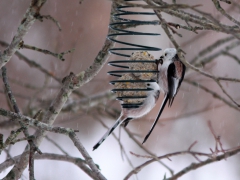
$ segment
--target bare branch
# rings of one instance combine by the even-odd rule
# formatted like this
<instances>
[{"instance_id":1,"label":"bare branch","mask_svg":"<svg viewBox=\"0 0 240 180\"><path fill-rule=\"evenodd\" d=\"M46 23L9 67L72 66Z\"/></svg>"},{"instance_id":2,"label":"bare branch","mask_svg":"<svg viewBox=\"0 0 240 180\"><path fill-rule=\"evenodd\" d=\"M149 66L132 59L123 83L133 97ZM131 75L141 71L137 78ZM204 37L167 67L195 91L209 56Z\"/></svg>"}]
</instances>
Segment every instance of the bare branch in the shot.
<instances>
[{"instance_id":1,"label":"bare branch","mask_svg":"<svg viewBox=\"0 0 240 180\"><path fill-rule=\"evenodd\" d=\"M9 111L5 110L1 108L0 109L0 115L3 116L12 118L12 120L17 121L19 121L27 125L29 125L40 129L43 130L52 132L57 133L68 135L71 133L69 132L75 132L78 130L69 129L71 128L56 127L52 127L52 126L47 124L23 115L19 114Z\"/></svg>"},{"instance_id":2,"label":"bare branch","mask_svg":"<svg viewBox=\"0 0 240 180\"><path fill-rule=\"evenodd\" d=\"M220 12L227 18L231 21L238 25L239 26L240 26L240 22L235 19L227 13L226 12L221 6L218 0L212 0L213 3L218 11ZM231 2L229 1L224 0L224 2L229 3L227 4L231 4Z\"/></svg>"},{"instance_id":3,"label":"bare branch","mask_svg":"<svg viewBox=\"0 0 240 180\"><path fill-rule=\"evenodd\" d=\"M200 152L192 151L190 151L192 147L192 146L196 144L196 140L192 145L191 144L187 151L182 151L171 153L161 156L157 157L158 160L167 158L168 159L171 157L181 155L189 154L191 155L199 161L199 163L193 163L189 166L188 166L177 173L173 175L169 178L164 178L168 180L173 180L177 179L188 172L196 169L208 164L222 160L234 155L240 152L240 147L232 148L228 150L224 150L220 141L220 138L217 136L216 135L211 125L210 121L209 120L208 125L209 127L213 136L214 136L216 144L215 152L209 154ZM157 159L153 158L152 159L136 167L134 170L130 171L124 179L126 180L128 179L134 174L138 173L140 170L153 162L157 161L155 160ZM201 156L209 158L208 159L204 161L200 161L197 156ZM152 158L147 156L138 155L134 153L130 153L138 157L148 158ZM221 151L218 150L217 145L218 144L219 144L221 148ZM223 153L222 155L218 155L219 152Z\"/></svg>"},{"instance_id":4,"label":"bare branch","mask_svg":"<svg viewBox=\"0 0 240 180\"><path fill-rule=\"evenodd\" d=\"M231 1L227 0L219 0L228 4L231 4Z\"/></svg>"},{"instance_id":5,"label":"bare branch","mask_svg":"<svg viewBox=\"0 0 240 180\"><path fill-rule=\"evenodd\" d=\"M64 154L68 156L70 155L57 143L52 139L47 136L45 138L54 145Z\"/></svg>"},{"instance_id":6,"label":"bare branch","mask_svg":"<svg viewBox=\"0 0 240 180\"><path fill-rule=\"evenodd\" d=\"M218 40L209 46L206 47L206 48L199 52L197 56L188 62L191 62L189 63L193 64L197 61L199 57L206 55L206 54L211 52L215 49L221 45L233 40L234 40L234 39L233 35L232 37L227 37L223 39Z\"/></svg>"},{"instance_id":7,"label":"bare branch","mask_svg":"<svg viewBox=\"0 0 240 180\"><path fill-rule=\"evenodd\" d=\"M77 77L72 73L68 76L64 78L63 83L63 85L60 91L46 113L45 114L42 121L47 124L52 125L57 117L61 111L68 98L71 94L73 90L78 88L91 80L100 70L106 62L108 57L108 52L109 48L113 46L113 42L106 40L102 49L98 54L93 63L86 71L82 71ZM14 173L15 177L19 178L26 167L27 166L28 156L26 156L26 153L23 153L20 160L13 168L10 173ZM36 139L36 144L40 144L42 140L46 135L46 131L39 130L35 133ZM93 171L97 169L93 166L91 161L89 161L90 164ZM95 172L99 175L100 177L99 172Z\"/></svg>"},{"instance_id":8,"label":"bare branch","mask_svg":"<svg viewBox=\"0 0 240 180\"><path fill-rule=\"evenodd\" d=\"M181 151L177 152L171 153L161 156L157 157L158 161L159 160L167 158L168 159L173 156L188 154L193 155L193 154L196 155L201 156L210 157L210 155L205 153L190 151ZM147 161L144 163L138 166L133 170L128 173L125 177L124 180L125 180L129 179L132 175L137 173L141 171L141 169L142 169L153 162L157 161L155 160L157 159L152 159L148 161ZM138 154L138 158L139 157L147 157L145 156L140 155L140 156ZM173 177L176 175L171 176Z\"/></svg>"},{"instance_id":9,"label":"bare branch","mask_svg":"<svg viewBox=\"0 0 240 180\"><path fill-rule=\"evenodd\" d=\"M32 26L36 19L43 5L45 4L46 0L32 0L29 7L26 12L23 19L22 20L12 41L8 47L2 52L4 53L0 53L0 68L2 68L11 58L15 52L19 49L19 45L31 26Z\"/></svg>"},{"instance_id":10,"label":"bare branch","mask_svg":"<svg viewBox=\"0 0 240 180\"><path fill-rule=\"evenodd\" d=\"M50 160L61 161L65 162L69 162L74 164L84 171L87 174L92 178L94 179L98 179L97 177L86 164L86 161L78 157L74 157L62 155L49 153L44 153L40 155L36 154L34 156L34 160L45 160L43 159ZM4 162L0 164L0 170L1 172L5 169L13 165L20 160L20 155L15 157L8 159Z\"/></svg>"},{"instance_id":11,"label":"bare branch","mask_svg":"<svg viewBox=\"0 0 240 180\"><path fill-rule=\"evenodd\" d=\"M169 180L174 180L193 170L195 170L199 168L208 164L209 164L220 161L227 158L228 157L230 157L240 152L240 148L236 149L232 151L230 151L222 155L219 155L214 158L210 158L206 160L199 163L193 163L180 171L173 176L169 178L166 179Z\"/></svg>"},{"instance_id":12,"label":"bare branch","mask_svg":"<svg viewBox=\"0 0 240 180\"><path fill-rule=\"evenodd\" d=\"M12 109L16 112L14 113L20 114L20 111L16 102L16 100L12 93L10 86L8 82L7 74L7 70L5 66L3 66L2 69L2 74L3 80L6 90L8 97L9 98ZM36 151L41 154L42 153L31 139L29 139L27 138L29 138L29 133L25 124L19 121L19 123L22 128L22 130L26 138L28 139L28 143L29 143L30 149L31 147L34 152Z\"/></svg>"},{"instance_id":13,"label":"bare branch","mask_svg":"<svg viewBox=\"0 0 240 180\"><path fill-rule=\"evenodd\" d=\"M239 65L240 63L240 59L235 55L226 51L222 53L224 54L222 55L228 56L235 60Z\"/></svg>"},{"instance_id":14,"label":"bare branch","mask_svg":"<svg viewBox=\"0 0 240 180\"><path fill-rule=\"evenodd\" d=\"M50 15L40 15L37 17L38 21L39 19L42 23L44 18L45 19L53 21L57 26L60 32L62 29L60 23Z\"/></svg>"},{"instance_id":15,"label":"bare branch","mask_svg":"<svg viewBox=\"0 0 240 180\"><path fill-rule=\"evenodd\" d=\"M201 60L199 60L199 62L195 64L196 67L203 66L208 63L209 63L215 59L217 57L235 48L236 46L237 48L240 44L240 42L238 41L236 41L232 43L224 48L225 49L220 50L217 52ZM206 51L204 52L203 50L204 54Z\"/></svg>"},{"instance_id":16,"label":"bare branch","mask_svg":"<svg viewBox=\"0 0 240 180\"><path fill-rule=\"evenodd\" d=\"M70 139L72 140L74 144L81 153L85 159L86 162L90 167L94 173L95 173L99 180L106 180L106 178L102 175L97 167L88 153L84 147L78 139L78 138L74 132L73 132L69 134Z\"/></svg>"},{"instance_id":17,"label":"bare branch","mask_svg":"<svg viewBox=\"0 0 240 180\"><path fill-rule=\"evenodd\" d=\"M215 92L198 83L194 82L196 81L191 81L187 79L186 79L183 81L189 84L193 85L204 90L205 91L209 93L215 98L219 99L220 100L230 107L231 107L238 111L240 110L237 106L233 105L232 103L228 101L224 98Z\"/></svg>"},{"instance_id":18,"label":"bare branch","mask_svg":"<svg viewBox=\"0 0 240 180\"><path fill-rule=\"evenodd\" d=\"M48 50L35 47L36 46L31 46L26 44L22 44L24 45L21 45L21 49L22 48L28 49L40 52L45 54L52 55L52 56L57 58L61 60L62 61L66 60L64 59L64 55L71 53L76 49L72 49L61 53L54 53Z\"/></svg>"},{"instance_id":19,"label":"bare branch","mask_svg":"<svg viewBox=\"0 0 240 180\"><path fill-rule=\"evenodd\" d=\"M154 154L143 146L132 134L127 128L124 128L124 129L132 140L140 147L142 148L140 149L142 149L149 154L154 157L155 161L156 160L167 169L168 169L171 174L173 174L173 170L164 163L160 161L159 160L155 154Z\"/></svg>"},{"instance_id":20,"label":"bare branch","mask_svg":"<svg viewBox=\"0 0 240 180\"><path fill-rule=\"evenodd\" d=\"M33 60L31 60L18 51L16 51L15 55L20 59L24 61L31 67L37 68L39 70L48 76L49 76L56 80L57 82L61 82L62 81L55 76L55 75L44 68L39 64L37 63ZM0 44L3 46L7 46L9 45L5 42L4 41L0 41Z\"/></svg>"},{"instance_id":21,"label":"bare branch","mask_svg":"<svg viewBox=\"0 0 240 180\"><path fill-rule=\"evenodd\" d=\"M196 4L198 5L190 6L186 4L172 4L156 5L155 4L149 5L133 3L127 1L121 0L111 0L121 5L125 5L133 7L140 7L144 9L163 10L161 9L174 9L172 10L181 9L185 9L198 7L203 5Z\"/></svg>"}]
</instances>

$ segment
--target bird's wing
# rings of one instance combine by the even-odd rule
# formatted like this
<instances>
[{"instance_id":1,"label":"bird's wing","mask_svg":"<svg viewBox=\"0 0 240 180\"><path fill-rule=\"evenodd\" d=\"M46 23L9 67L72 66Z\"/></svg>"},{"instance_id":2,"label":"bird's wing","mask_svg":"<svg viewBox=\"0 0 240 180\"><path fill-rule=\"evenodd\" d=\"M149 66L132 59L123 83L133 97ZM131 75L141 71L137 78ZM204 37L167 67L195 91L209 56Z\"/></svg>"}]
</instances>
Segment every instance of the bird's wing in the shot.
<instances>
[{"instance_id":1,"label":"bird's wing","mask_svg":"<svg viewBox=\"0 0 240 180\"><path fill-rule=\"evenodd\" d=\"M180 88L182 82L184 78L186 68L184 64L183 64L178 56L175 57L176 59L174 62L176 69L176 77L179 78L179 82L177 90L178 92L179 86Z\"/></svg>"},{"instance_id":2,"label":"bird's wing","mask_svg":"<svg viewBox=\"0 0 240 180\"><path fill-rule=\"evenodd\" d=\"M168 87L169 93L168 91L169 97L169 106L171 106L173 102L174 98L176 95L183 80L185 73L185 65L179 60L174 60L173 63L170 64L168 68L167 74L168 78Z\"/></svg>"},{"instance_id":3,"label":"bird's wing","mask_svg":"<svg viewBox=\"0 0 240 180\"><path fill-rule=\"evenodd\" d=\"M174 62L170 64L167 71L168 88L169 102L169 106L171 106L175 96L178 88L179 80L176 76L176 67Z\"/></svg>"}]
</instances>

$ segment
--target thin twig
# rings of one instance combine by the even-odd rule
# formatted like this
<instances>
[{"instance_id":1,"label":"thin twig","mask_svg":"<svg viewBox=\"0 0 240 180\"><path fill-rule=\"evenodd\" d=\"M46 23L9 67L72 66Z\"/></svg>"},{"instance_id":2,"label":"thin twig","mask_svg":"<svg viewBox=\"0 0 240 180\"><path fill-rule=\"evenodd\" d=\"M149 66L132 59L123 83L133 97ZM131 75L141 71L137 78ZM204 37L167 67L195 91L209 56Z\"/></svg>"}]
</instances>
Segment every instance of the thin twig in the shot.
<instances>
[{"instance_id":1,"label":"thin twig","mask_svg":"<svg viewBox=\"0 0 240 180\"><path fill-rule=\"evenodd\" d=\"M39 121L35 119L33 119L27 116L25 116L21 114L16 113L0 108L0 116L3 116L12 118L12 120L21 122L27 125L35 127L39 129L56 133L64 134L67 135L71 132L76 132L79 130L74 130L69 128L59 127L52 127L52 126L45 123Z\"/></svg>"},{"instance_id":2,"label":"thin twig","mask_svg":"<svg viewBox=\"0 0 240 180\"><path fill-rule=\"evenodd\" d=\"M35 47L36 46L32 46L25 44L24 43L21 47L21 48L37 51L48 55L52 55L52 56L57 58L61 60L62 61L66 60L64 59L64 55L71 53L75 50L74 48L70 50L64 52L58 53L54 53L48 50Z\"/></svg>"},{"instance_id":3,"label":"thin twig","mask_svg":"<svg viewBox=\"0 0 240 180\"><path fill-rule=\"evenodd\" d=\"M191 6L190 6L186 4L172 4L158 5L154 4L150 5L140 4L135 3L131 3L127 1L121 0L111 0L118 4L123 5L134 7L140 7L144 9L163 10L161 9L182 9L195 8L201 6L203 6L199 4Z\"/></svg>"},{"instance_id":4,"label":"thin twig","mask_svg":"<svg viewBox=\"0 0 240 180\"><path fill-rule=\"evenodd\" d=\"M206 55L206 54L211 52L215 49L221 45L226 43L235 39L233 36L229 36L231 37L227 37L223 39L218 40L212 44L208 46L204 49L198 53L198 55L193 58L193 59L189 61L192 65L193 64L197 61L199 57Z\"/></svg>"},{"instance_id":5,"label":"thin twig","mask_svg":"<svg viewBox=\"0 0 240 180\"><path fill-rule=\"evenodd\" d=\"M84 147L81 143L78 138L74 132L73 132L69 134L70 139L72 140L74 144L81 153L83 157L84 157L86 162L90 167L95 175L100 179L98 180L106 180L106 179L100 172L98 168Z\"/></svg>"},{"instance_id":6,"label":"thin twig","mask_svg":"<svg viewBox=\"0 0 240 180\"><path fill-rule=\"evenodd\" d=\"M213 96L215 98L220 100L230 107L238 111L240 111L240 109L236 106L232 104L232 103L228 101L224 98L215 92L198 83L194 82L196 81L192 81L190 80L186 79L183 81L194 86L202 89Z\"/></svg>"},{"instance_id":7,"label":"thin twig","mask_svg":"<svg viewBox=\"0 0 240 180\"><path fill-rule=\"evenodd\" d=\"M240 146L226 150L224 150L218 136L217 137L212 127L210 122L208 122L209 127L211 132L215 139L216 144L219 144L221 148L221 151L218 150L216 145L215 152L207 153L198 152L194 151L191 151L191 148L196 144L196 140L192 145L191 144L187 151L182 151L171 153L161 156L157 157L158 160L167 158L168 159L171 157L181 155L189 154L191 155L199 161L199 163L193 163L189 166L185 168L177 173L173 175L169 178L165 178L165 179L170 180L175 180L182 176L190 171L194 170L207 164L208 164L222 160L234 155L240 152ZM145 167L153 162L157 161L155 160L157 159L153 158L152 159L138 166L133 170L128 173L124 179L125 180L129 179L132 175L137 173L142 170L141 169ZM200 156L207 157L208 159L204 161L202 161L196 156ZM139 155L135 153L130 153L138 157L150 158L147 156ZM223 153L222 155L218 155L219 152Z\"/></svg>"},{"instance_id":8,"label":"thin twig","mask_svg":"<svg viewBox=\"0 0 240 180\"><path fill-rule=\"evenodd\" d=\"M55 19L51 16L49 15L40 15L36 17L38 18L37 19L41 21L42 23L44 18L45 19L53 21L57 26L60 32L62 29L60 23Z\"/></svg>"},{"instance_id":9,"label":"thin twig","mask_svg":"<svg viewBox=\"0 0 240 180\"><path fill-rule=\"evenodd\" d=\"M235 19L227 13L226 12L221 6L218 0L212 0L212 1L216 8L221 14L222 12L222 16L223 15L231 21L238 25L239 26L240 26L240 22ZM229 3L227 4L231 4L231 2L229 1L224 0L224 2Z\"/></svg>"},{"instance_id":10,"label":"thin twig","mask_svg":"<svg viewBox=\"0 0 240 180\"><path fill-rule=\"evenodd\" d=\"M232 2L228 0L219 0L228 4L231 4Z\"/></svg>"},{"instance_id":11,"label":"thin twig","mask_svg":"<svg viewBox=\"0 0 240 180\"><path fill-rule=\"evenodd\" d=\"M39 64L35 61L28 58L24 55L18 51L16 51L15 55L20 59L27 63L30 67L33 67L39 70L43 73L47 75L48 76L52 77L54 79L58 82L61 82L61 80L57 78L54 74L55 73L50 72L44 68ZM9 44L3 41L0 41L0 44L3 46L7 47L8 45Z\"/></svg>"},{"instance_id":12,"label":"thin twig","mask_svg":"<svg viewBox=\"0 0 240 180\"><path fill-rule=\"evenodd\" d=\"M52 139L50 137L46 136L45 138L54 145L64 154L68 156L70 155L57 143Z\"/></svg>"},{"instance_id":13,"label":"thin twig","mask_svg":"<svg viewBox=\"0 0 240 180\"><path fill-rule=\"evenodd\" d=\"M46 0L32 0L29 7L24 15L24 16L18 28L17 27L17 31L13 38L13 39L10 44L3 52L4 53L0 53L0 68L1 68L10 60L13 55L19 48L20 43L21 43L23 38L27 33L29 29L33 24L35 21L37 16L38 16L43 5L45 4Z\"/></svg>"},{"instance_id":14,"label":"thin twig","mask_svg":"<svg viewBox=\"0 0 240 180\"><path fill-rule=\"evenodd\" d=\"M204 153L192 151L180 151L178 152L170 153L162 156L158 156L157 158L158 160L165 159L165 158L168 159L171 157L181 155L189 154L193 156L194 155L209 157L211 157L211 155ZM156 159L154 158L150 160L149 160L142 164L138 166L133 170L128 173L125 177L124 180L128 180L132 175L137 173L141 171L141 169L142 169L148 165L156 161ZM138 154L138 157L145 157L141 155L139 156ZM172 177L174 176L172 173Z\"/></svg>"},{"instance_id":15,"label":"thin twig","mask_svg":"<svg viewBox=\"0 0 240 180\"><path fill-rule=\"evenodd\" d=\"M90 168L89 168L84 160L78 157L74 157L62 155L50 153L44 153L40 155L39 154L35 154L34 156L34 160L53 160L58 161L69 162L76 165L77 166L81 169L88 175L93 179L98 179L96 175L92 172ZM0 172L1 172L7 168L13 165L20 160L20 155L19 155L7 160L0 164Z\"/></svg>"},{"instance_id":16,"label":"thin twig","mask_svg":"<svg viewBox=\"0 0 240 180\"><path fill-rule=\"evenodd\" d=\"M34 175L34 157L35 151L33 146L30 146L29 159L29 179L31 180L35 180Z\"/></svg>"},{"instance_id":17,"label":"thin twig","mask_svg":"<svg viewBox=\"0 0 240 180\"><path fill-rule=\"evenodd\" d=\"M156 155L154 154L142 145L131 133L127 128L124 128L124 129L132 140L142 149L149 154L154 157L156 161L157 161L167 169L168 169L171 174L175 173L173 171L173 170L164 163L163 162L158 160Z\"/></svg>"},{"instance_id":18,"label":"thin twig","mask_svg":"<svg viewBox=\"0 0 240 180\"><path fill-rule=\"evenodd\" d=\"M3 80L6 90L8 97L9 98L12 109L16 112L14 113L20 114L20 111L16 102L16 100L12 93L11 88L8 82L7 74L7 70L5 66L3 66L2 69L2 74ZM34 151L36 151L41 154L42 153L39 149L35 144L33 141L34 140L29 139L28 141L30 148L34 149ZM28 133L27 126L25 124L20 121L19 122L20 126L23 128L23 132L26 138L28 139L29 135L29 131Z\"/></svg>"},{"instance_id":19,"label":"thin twig","mask_svg":"<svg viewBox=\"0 0 240 180\"><path fill-rule=\"evenodd\" d=\"M223 55L228 56L235 60L239 65L240 63L240 59L235 55L229 52L225 51L224 50Z\"/></svg>"},{"instance_id":20,"label":"thin twig","mask_svg":"<svg viewBox=\"0 0 240 180\"><path fill-rule=\"evenodd\" d=\"M195 64L195 67L203 66L208 63L209 63L219 56L239 46L240 45L240 41L236 41L234 42L233 42L229 45L220 50L213 54L207 57L202 59L203 60L199 60L199 62Z\"/></svg>"},{"instance_id":21,"label":"thin twig","mask_svg":"<svg viewBox=\"0 0 240 180\"><path fill-rule=\"evenodd\" d=\"M49 124L47 125L52 125L58 116L67 100L73 91L75 89L76 89L92 80L94 76L96 76L100 70L104 65L107 61L109 55L108 52L109 48L113 47L113 42L112 42L107 39L106 40L103 47L99 52L97 56L92 64L86 71L82 71L77 77L72 73L68 76L63 79L63 84L60 91L59 92L45 114L43 118L42 122ZM14 174L16 178L20 178L21 175L27 165L26 161L27 157L26 153L23 153L18 163L17 162L8 175L9 178L11 178L11 174ZM36 139L36 143L39 145L47 133L46 131L38 130L35 134ZM113 3L112 7L112 12L115 12L114 8L115 4ZM90 166L92 168L93 172L95 168ZM95 173L99 174L98 172Z\"/></svg>"}]
</instances>

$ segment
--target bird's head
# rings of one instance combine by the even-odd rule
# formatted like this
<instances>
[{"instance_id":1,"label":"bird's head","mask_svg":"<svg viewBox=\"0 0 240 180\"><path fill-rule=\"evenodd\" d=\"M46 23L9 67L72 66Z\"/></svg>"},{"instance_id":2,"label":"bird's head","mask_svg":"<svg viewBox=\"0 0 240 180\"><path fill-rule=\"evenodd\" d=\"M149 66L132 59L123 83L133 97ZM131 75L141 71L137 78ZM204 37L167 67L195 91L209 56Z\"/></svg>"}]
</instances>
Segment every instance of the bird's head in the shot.
<instances>
[{"instance_id":1,"label":"bird's head","mask_svg":"<svg viewBox=\"0 0 240 180\"><path fill-rule=\"evenodd\" d=\"M160 89L159 85L155 82L148 82L147 85L147 87L152 89L155 90L159 90Z\"/></svg>"},{"instance_id":2,"label":"bird's head","mask_svg":"<svg viewBox=\"0 0 240 180\"><path fill-rule=\"evenodd\" d=\"M168 48L164 50L164 54L159 58L162 59L163 62L167 60L173 60L176 55L177 57L177 50L174 48Z\"/></svg>"},{"instance_id":3,"label":"bird's head","mask_svg":"<svg viewBox=\"0 0 240 180\"><path fill-rule=\"evenodd\" d=\"M163 54L164 55L160 56L160 58L156 60L156 63L158 67L159 70L160 68L165 61L173 61L177 56L177 52L175 48L168 48L166 49L165 49Z\"/></svg>"}]
</instances>

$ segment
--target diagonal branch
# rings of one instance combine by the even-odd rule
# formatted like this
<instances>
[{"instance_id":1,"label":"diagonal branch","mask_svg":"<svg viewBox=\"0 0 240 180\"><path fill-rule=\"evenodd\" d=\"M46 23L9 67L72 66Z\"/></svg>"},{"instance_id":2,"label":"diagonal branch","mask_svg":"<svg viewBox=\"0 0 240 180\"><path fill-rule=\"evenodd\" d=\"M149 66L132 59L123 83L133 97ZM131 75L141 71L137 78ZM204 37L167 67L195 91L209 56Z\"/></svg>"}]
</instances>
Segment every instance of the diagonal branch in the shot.
<instances>
[{"instance_id":1,"label":"diagonal branch","mask_svg":"<svg viewBox=\"0 0 240 180\"><path fill-rule=\"evenodd\" d=\"M48 50L35 47L36 46L32 46L25 44L21 45L21 48L23 48L36 51L49 55L50 55L61 60L62 61L66 60L64 59L64 55L71 53L75 50L74 48L66 51L64 52L58 53L54 53Z\"/></svg>"},{"instance_id":2,"label":"diagonal branch","mask_svg":"<svg viewBox=\"0 0 240 180\"><path fill-rule=\"evenodd\" d=\"M10 86L8 82L7 74L7 70L5 66L3 66L2 69L2 74L3 80L8 97L9 98L12 109L16 112L14 113L20 114L20 110L19 109L15 98L13 94L12 93ZM30 147L30 151L29 158L30 158L29 163L29 174L30 180L34 180L34 163L33 156L35 152L36 151L41 154L43 154L42 153L35 144L32 139L29 139L28 142ZM20 126L23 128L23 132L26 138L28 139L29 137L30 136L26 125L20 121L19 122Z\"/></svg>"},{"instance_id":3,"label":"diagonal branch","mask_svg":"<svg viewBox=\"0 0 240 180\"><path fill-rule=\"evenodd\" d=\"M219 155L214 158L210 158L206 160L199 163L193 163L190 165L186 167L177 173L173 176L169 178L165 179L168 180L175 180L187 173L189 172L197 169L208 164L209 164L220 161L227 158L239 153L240 152L240 148L238 148L228 152L221 155Z\"/></svg>"},{"instance_id":4,"label":"diagonal branch","mask_svg":"<svg viewBox=\"0 0 240 180\"><path fill-rule=\"evenodd\" d=\"M143 146L133 135L127 128L124 128L124 129L132 140L143 150L147 153L151 155L155 160L156 161L157 161L163 166L167 169L168 169L171 174L174 174L174 171L164 163L158 159L156 155ZM127 178L123 179L125 180Z\"/></svg>"},{"instance_id":5,"label":"diagonal branch","mask_svg":"<svg viewBox=\"0 0 240 180\"><path fill-rule=\"evenodd\" d=\"M21 22L13 39L9 46L2 52L4 53L0 53L0 68L1 68L11 59L13 55L19 48L19 46L23 38L27 33L28 31L35 21L37 16L38 16L41 9L44 4L45 4L46 0L32 0L29 7L24 15L24 17Z\"/></svg>"},{"instance_id":6,"label":"diagonal branch","mask_svg":"<svg viewBox=\"0 0 240 180\"><path fill-rule=\"evenodd\" d=\"M240 22L235 19L226 12L221 6L218 0L212 0L213 3L218 11L227 18L231 21L238 25L239 26L240 26Z\"/></svg>"},{"instance_id":7,"label":"diagonal branch","mask_svg":"<svg viewBox=\"0 0 240 180\"><path fill-rule=\"evenodd\" d=\"M45 19L53 21L57 26L60 32L62 29L60 23L50 15L40 15L36 18L40 21L43 22L43 19Z\"/></svg>"},{"instance_id":8,"label":"diagonal branch","mask_svg":"<svg viewBox=\"0 0 240 180\"><path fill-rule=\"evenodd\" d=\"M93 179L97 179L97 177L91 170L87 165L85 160L82 159L78 157L74 157L57 154L49 153L44 153L40 155L36 154L34 156L34 160L53 160L58 161L69 162L74 164L84 171L87 175L88 175ZM1 172L7 168L13 165L19 161L20 157L20 155L12 158L8 159L2 163L0 165L0 172Z\"/></svg>"},{"instance_id":9,"label":"diagonal branch","mask_svg":"<svg viewBox=\"0 0 240 180\"><path fill-rule=\"evenodd\" d=\"M218 40L212 44L208 46L198 53L198 55L193 58L193 59L189 61L192 65L193 64L198 60L198 58L203 56L206 55L206 54L211 52L215 49L221 45L226 43L235 39L233 36L229 36L231 37L227 37L223 39Z\"/></svg>"},{"instance_id":10,"label":"diagonal branch","mask_svg":"<svg viewBox=\"0 0 240 180\"><path fill-rule=\"evenodd\" d=\"M48 76L52 77L54 79L58 82L61 82L60 79L59 79L52 73L46 69L44 68L39 64L33 60L32 60L28 58L18 51L16 51L15 54L18 58L24 61L31 67L33 67L39 70L43 73L47 75ZM9 44L5 42L0 40L0 45L8 47L6 46L9 46Z\"/></svg>"},{"instance_id":11,"label":"diagonal branch","mask_svg":"<svg viewBox=\"0 0 240 180\"><path fill-rule=\"evenodd\" d=\"M64 134L69 136L69 137L77 148L81 153L85 159L86 162L90 167L98 178L100 180L106 180L106 179L100 172L98 168L84 147L81 143L73 130L69 128L55 127L53 127L45 123L43 123L25 116L19 114L4 110L0 108L0 115L7 116L7 117L16 118L22 121L27 124L37 127L43 132L43 130L48 131ZM25 159L29 159L29 156L27 156L28 152L27 154L28 151L25 151L22 156L26 156ZM8 178L7 179L12 177L12 173L11 173L4 179ZM33 156L33 153L30 152L30 155ZM30 173L32 176L31 172Z\"/></svg>"},{"instance_id":12,"label":"diagonal branch","mask_svg":"<svg viewBox=\"0 0 240 180\"><path fill-rule=\"evenodd\" d=\"M83 71L77 76L76 77L74 73L70 73L70 75L64 78L62 87L49 108L48 109L44 116L42 121L48 125L52 125L55 121L62 109L67 100L74 90L78 88L93 79L101 69L107 61L108 57L109 57L108 50L113 46L113 42L109 41L111 40L106 39L106 40L103 47L99 52L92 65L85 71ZM7 176L6 180L11 179L11 174L15 174L15 177L20 178L21 175L26 167L27 167L28 157L26 152L24 152L21 156L19 162L15 164L15 165ZM42 130L37 130L35 134L36 137L35 142L39 146L41 142L45 136L46 136L47 132ZM91 168L94 168L91 170L95 171L96 168L93 167L91 161L88 161ZM114 10L114 4L113 2L112 9L112 13ZM97 170L96 173L99 177L99 173ZM84 152L83 150L81 153Z\"/></svg>"},{"instance_id":13,"label":"diagonal branch","mask_svg":"<svg viewBox=\"0 0 240 180\"><path fill-rule=\"evenodd\" d=\"M220 100L230 107L236 109L234 110L240 111L239 107L234 105L230 102L224 98L220 96L220 95L213 91L200 84L195 82L196 81L190 81L192 80L185 79L184 82L185 82L192 85L202 89L213 96L215 98Z\"/></svg>"}]
</instances>

